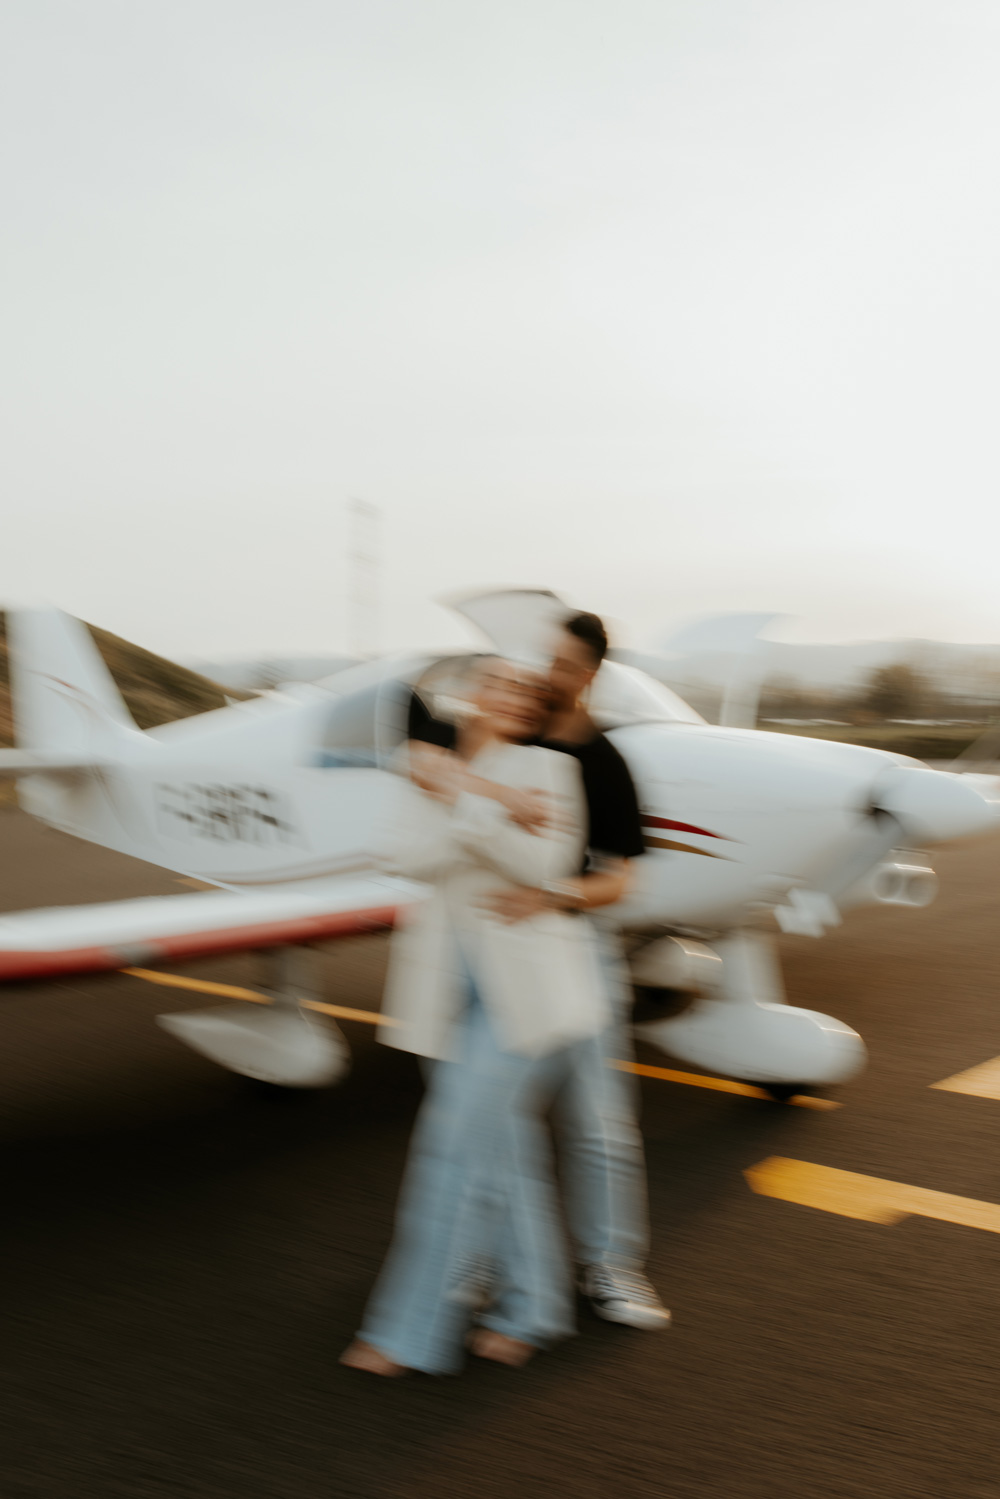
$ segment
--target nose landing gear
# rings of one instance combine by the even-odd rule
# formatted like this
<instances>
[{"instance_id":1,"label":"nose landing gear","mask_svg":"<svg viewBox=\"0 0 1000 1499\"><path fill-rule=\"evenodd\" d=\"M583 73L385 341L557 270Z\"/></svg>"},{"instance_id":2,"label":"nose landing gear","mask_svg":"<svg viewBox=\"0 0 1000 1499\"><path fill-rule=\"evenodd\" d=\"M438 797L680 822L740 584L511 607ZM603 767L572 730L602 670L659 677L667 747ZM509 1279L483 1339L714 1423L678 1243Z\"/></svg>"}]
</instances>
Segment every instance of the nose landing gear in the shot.
<instances>
[{"instance_id":1,"label":"nose landing gear","mask_svg":"<svg viewBox=\"0 0 1000 1499\"><path fill-rule=\"evenodd\" d=\"M867 1054L861 1037L850 1027L829 1016L786 1004L777 957L769 937L750 931L737 931L714 945L719 958L711 987L706 986L695 1003L678 1016L637 1026L636 1033L675 1057L706 1071L752 1080L776 1098L793 1096L804 1089L845 1082L863 1071Z\"/></svg>"}]
</instances>

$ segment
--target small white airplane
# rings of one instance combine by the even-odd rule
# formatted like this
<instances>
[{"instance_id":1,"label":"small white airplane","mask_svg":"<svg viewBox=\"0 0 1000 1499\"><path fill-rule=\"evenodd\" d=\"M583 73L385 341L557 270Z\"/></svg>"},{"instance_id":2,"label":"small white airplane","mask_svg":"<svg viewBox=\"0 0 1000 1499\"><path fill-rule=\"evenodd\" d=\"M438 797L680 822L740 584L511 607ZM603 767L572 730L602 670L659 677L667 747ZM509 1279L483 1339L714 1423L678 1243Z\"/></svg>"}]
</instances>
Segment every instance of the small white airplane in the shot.
<instances>
[{"instance_id":1,"label":"small white airplane","mask_svg":"<svg viewBox=\"0 0 1000 1499\"><path fill-rule=\"evenodd\" d=\"M232 1071L293 1087L335 1082L348 1063L340 1031L302 1007L310 984L296 958L308 945L349 934L389 929L403 906L423 898L423 887L380 872L380 831L391 824L402 783L385 767L405 736L412 688L445 717L456 671L473 652L388 658L144 732L135 726L85 626L57 610L8 613L17 749L0 752L0 776L17 778L21 807L51 826L216 887L204 893L22 912L0 917L0 981L123 967L243 949L275 949L281 959L270 1008L243 1003L160 1018L174 1035ZM673 693L636 669L607 661L596 680L591 711L630 765L638 789L648 843L629 897L613 914L628 935L636 984L689 991L695 997L681 1014L638 1027L641 1034L684 1063L765 1086L777 1095L847 1081L864 1067L866 1052L859 1034L834 1018L786 1004L769 926L820 937L850 907L868 903L923 906L935 896L936 880L919 847L991 830L1000 823L1000 779L938 772L905 757L845 744L708 724ZM548 591L514 590L473 596L455 606L504 652L567 609Z\"/></svg>"}]
</instances>

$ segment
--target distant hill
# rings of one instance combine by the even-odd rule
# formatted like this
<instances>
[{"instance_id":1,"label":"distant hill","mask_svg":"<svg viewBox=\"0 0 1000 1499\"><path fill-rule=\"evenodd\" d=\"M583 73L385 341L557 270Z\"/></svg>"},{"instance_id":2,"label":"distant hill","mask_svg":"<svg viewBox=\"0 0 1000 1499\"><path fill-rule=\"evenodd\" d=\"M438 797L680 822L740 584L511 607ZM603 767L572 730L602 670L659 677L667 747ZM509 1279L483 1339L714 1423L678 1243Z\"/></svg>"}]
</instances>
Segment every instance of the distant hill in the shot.
<instances>
[{"instance_id":1,"label":"distant hill","mask_svg":"<svg viewBox=\"0 0 1000 1499\"><path fill-rule=\"evenodd\" d=\"M209 678L170 661L97 627L87 626L139 727L144 729L225 706L227 696L245 697L251 694L225 689ZM0 746L13 745L13 734L5 615L0 611Z\"/></svg>"},{"instance_id":2,"label":"distant hill","mask_svg":"<svg viewBox=\"0 0 1000 1499\"><path fill-rule=\"evenodd\" d=\"M238 689L266 689L285 682L313 682L357 664L358 658L349 656L311 656L307 657L261 657L221 661L191 660L187 663L190 669L204 675L210 680Z\"/></svg>"}]
</instances>

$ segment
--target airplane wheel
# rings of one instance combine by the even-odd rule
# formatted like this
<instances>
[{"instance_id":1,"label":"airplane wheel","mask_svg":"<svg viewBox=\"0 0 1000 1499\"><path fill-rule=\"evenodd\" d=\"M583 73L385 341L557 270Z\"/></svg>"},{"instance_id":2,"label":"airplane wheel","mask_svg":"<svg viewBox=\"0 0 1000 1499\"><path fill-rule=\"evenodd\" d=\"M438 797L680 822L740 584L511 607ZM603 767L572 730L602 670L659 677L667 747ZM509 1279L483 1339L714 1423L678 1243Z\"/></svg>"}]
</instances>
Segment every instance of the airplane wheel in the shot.
<instances>
[{"instance_id":1,"label":"airplane wheel","mask_svg":"<svg viewBox=\"0 0 1000 1499\"><path fill-rule=\"evenodd\" d=\"M247 1096L257 1098L266 1103L287 1106L294 1106L306 1100L312 1090L304 1089L280 1083L276 1083L239 1074L232 1074L237 1082L240 1092Z\"/></svg>"},{"instance_id":2,"label":"airplane wheel","mask_svg":"<svg viewBox=\"0 0 1000 1499\"><path fill-rule=\"evenodd\" d=\"M774 1101L780 1103L787 1103L789 1099L800 1093L807 1091L806 1085L759 1082L753 1085L758 1087Z\"/></svg>"},{"instance_id":3,"label":"airplane wheel","mask_svg":"<svg viewBox=\"0 0 1000 1499\"><path fill-rule=\"evenodd\" d=\"M633 986L634 1002L632 1017L633 1023L638 1024L648 1023L671 1018L682 1013L693 1005L696 997L692 992L646 986Z\"/></svg>"}]
</instances>

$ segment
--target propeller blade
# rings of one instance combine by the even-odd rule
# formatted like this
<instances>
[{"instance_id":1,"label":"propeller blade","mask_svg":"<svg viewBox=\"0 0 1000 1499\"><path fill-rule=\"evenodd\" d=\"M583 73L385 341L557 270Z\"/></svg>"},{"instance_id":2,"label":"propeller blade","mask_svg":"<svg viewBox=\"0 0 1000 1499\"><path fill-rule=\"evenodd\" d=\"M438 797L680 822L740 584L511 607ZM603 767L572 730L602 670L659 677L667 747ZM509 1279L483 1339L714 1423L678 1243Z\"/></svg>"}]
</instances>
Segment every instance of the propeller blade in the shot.
<instances>
[{"instance_id":1,"label":"propeller blade","mask_svg":"<svg viewBox=\"0 0 1000 1499\"><path fill-rule=\"evenodd\" d=\"M898 765L890 768L879 777L872 795L873 810L886 812L897 821L909 838L932 843L988 832L1000 824L1000 779L978 776L974 778L910 765Z\"/></svg>"}]
</instances>

